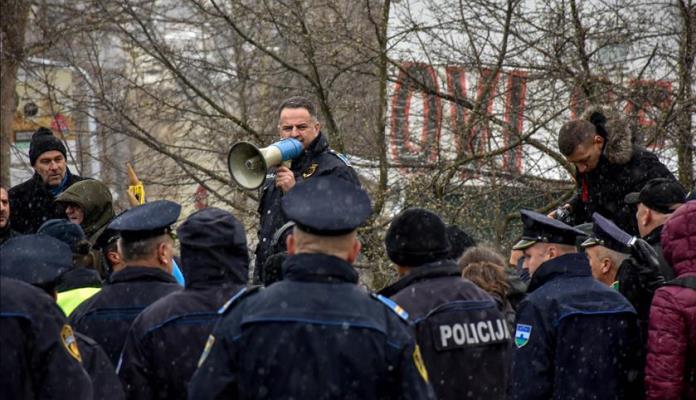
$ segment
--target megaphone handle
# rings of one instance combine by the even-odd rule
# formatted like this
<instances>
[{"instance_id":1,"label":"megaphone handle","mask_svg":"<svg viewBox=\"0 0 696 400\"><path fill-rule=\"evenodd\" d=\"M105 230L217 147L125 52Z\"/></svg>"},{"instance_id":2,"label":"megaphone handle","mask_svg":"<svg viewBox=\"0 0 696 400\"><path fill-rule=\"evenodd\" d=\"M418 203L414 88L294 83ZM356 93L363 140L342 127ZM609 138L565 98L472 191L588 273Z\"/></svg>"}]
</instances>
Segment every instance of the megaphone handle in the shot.
<instances>
[{"instance_id":1,"label":"megaphone handle","mask_svg":"<svg viewBox=\"0 0 696 400\"><path fill-rule=\"evenodd\" d=\"M287 160L282 162L282 165L289 169L291 168L292 160Z\"/></svg>"}]
</instances>

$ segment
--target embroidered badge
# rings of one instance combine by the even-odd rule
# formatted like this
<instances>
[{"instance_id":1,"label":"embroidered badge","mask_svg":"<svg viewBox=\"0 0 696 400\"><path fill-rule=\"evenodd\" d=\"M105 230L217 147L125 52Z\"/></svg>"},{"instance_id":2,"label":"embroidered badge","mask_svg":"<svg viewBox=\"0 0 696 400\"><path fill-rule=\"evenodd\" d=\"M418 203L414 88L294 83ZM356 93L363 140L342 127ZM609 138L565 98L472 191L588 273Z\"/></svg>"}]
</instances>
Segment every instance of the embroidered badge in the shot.
<instances>
[{"instance_id":1,"label":"embroidered badge","mask_svg":"<svg viewBox=\"0 0 696 400\"><path fill-rule=\"evenodd\" d=\"M316 172L318 165L319 164L314 163L310 165L310 166L302 175L304 179L306 179L310 177Z\"/></svg>"},{"instance_id":2,"label":"embroidered badge","mask_svg":"<svg viewBox=\"0 0 696 400\"><path fill-rule=\"evenodd\" d=\"M428 373L423 361L419 346L416 344L413 355L413 359L417 369L419 373L425 382L429 382L429 378Z\"/></svg>"},{"instance_id":3,"label":"embroidered badge","mask_svg":"<svg viewBox=\"0 0 696 400\"><path fill-rule=\"evenodd\" d=\"M532 326L523 324L517 324L515 336L515 345L519 348L523 347L528 343L531 334Z\"/></svg>"},{"instance_id":4,"label":"embroidered badge","mask_svg":"<svg viewBox=\"0 0 696 400\"><path fill-rule=\"evenodd\" d=\"M82 360L76 340L72 329L69 325L65 324L61 330L61 338L64 345L69 354L74 358L80 362L82 362Z\"/></svg>"},{"instance_id":5,"label":"embroidered badge","mask_svg":"<svg viewBox=\"0 0 696 400\"><path fill-rule=\"evenodd\" d=\"M200 368L207 358L215 342L215 338L211 333L208 338L205 345L203 352L198 362L197 367L199 367Z\"/></svg>"}]
</instances>

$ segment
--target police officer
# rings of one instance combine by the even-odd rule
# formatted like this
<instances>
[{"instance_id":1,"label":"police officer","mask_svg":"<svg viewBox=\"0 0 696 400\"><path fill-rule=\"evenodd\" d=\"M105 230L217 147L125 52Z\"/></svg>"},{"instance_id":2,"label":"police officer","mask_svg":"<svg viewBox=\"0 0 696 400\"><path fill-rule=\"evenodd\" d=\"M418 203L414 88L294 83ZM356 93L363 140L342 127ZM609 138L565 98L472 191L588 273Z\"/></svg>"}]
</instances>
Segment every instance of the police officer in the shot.
<instances>
[{"instance_id":1,"label":"police officer","mask_svg":"<svg viewBox=\"0 0 696 400\"><path fill-rule=\"evenodd\" d=\"M367 193L352 183L336 177L318 177L295 187L283 198L281 205L286 217L297 223L287 240L288 258L283 265L284 279L262 290L248 291L234 297L222 308L223 317L209 338L198 369L194 375L189 388L189 399L225 398L303 398L410 399L431 398L432 390L427 382L427 373L405 319L404 311L387 299L372 296L357 284L358 275L351 265L356 259L361 246L355 229L370 216L371 206Z\"/></svg>"},{"instance_id":2,"label":"police officer","mask_svg":"<svg viewBox=\"0 0 696 400\"><path fill-rule=\"evenodd\" d=\"M629 246L618 237L619 228L609 220L603 217L599 213L594 213L592 217L593 221L591 235L581 243L581 247L585 250L591 269L592 275L598 281L619 291L620 287L618 280L618 272L625 260L629 258L631 251ZM626 237L631 238L628 234L622 231Z\"/></svg>"},{"instance_id":3,"label":"police officer","mask_svg":"<svg viewBox=\"0 0 696 400\"><path fill-rule=\"evenodd\" d=\"M56 287L60 281L60 277L72 268L72 252L68 246L52 237L41 234L21 236L8 242L0 251L3 262L0 268L0 274L4 277L20 280L44 290L45 293L56 299ZM65 323L61 332L63 340L68 344L66 348L70 355L82 362L82 366L89 375L92 383L94 399L121 399L125 398L120 382L111 363L103 350L93 339L74 331L72 338L68 335L71 328ZM64 396L53 393L58 399Z\"/></svg>"},{"instance_id":4,"label":"police officer","mask_svg":"<svg viewBox=\"0 0 696 400\"><path fill-rule=\"evenodd\" d=\"M187 285L185 289L160 299L142 312L133 323L124 347L120 364L119 375L124 382L129 399L186 399L187 387L199 359L207 338L218 318L217 310L231 297L247 285L249 259L244 226L228 212L215 208L205 208L191 215L177 230L181 246L182 267Z\"/></svg>"},{"instance_id":5,"label":"police officer","mask_svg":"<svg viewBox=\"0 0 696 400\"><path fill-rule=\"evenodd\" d=\"M0 277L0 351L2 358L0 365L0 391L5 399L44 399L53 398L76 399L88 399L92 397L92 382L80 363L80 354L74 342L74 335L63 314L52 299L39 289L16 280Z\"/></svg>"},{"instance_id":6,"label":"police officer","mask_svg":"<svg viewBox=\"0 0 696 400\"><path fill-rule=\"evenodd\" d=\"M438 399L484 398L489 399L504 399L507 380L507 358L511 336L506 321L489 295L470 281L461 277L461 271L455 260L451 259L446 227L438 215L424 209L412 208L404 211L393 220L386 234L385 243L388 256L395 263L400 280L381 291L382 295L388 296L407 311L415 325L418 340L427 369Z\"/></svg>"},{"instance_id":7,"label":"police officer","mask_svg":"<svg viewBox=\"0 0 696 400\"><path fill-rule=\"evenodd\" d=\"M614 250L613 255L619 262L614 287L636 308L644 346L647 346L647 336L649 317L652 300L656 289L663 285L665 280L661 273L661 257L647 241L633 237L621 229L612 221L597 213L593 213L594 235L583 244L590 259L591 265L598 255L610 253Z\"/></svg>"},{"instance_id":8,"label":"police officer","mask_svg":"<svg viewBox=\"0 0 696 400\"><path fill-rule=\"evenodd\" d=\"M266 282L263 270L264 262L272 253L271 243L274 234L288 221L280 211L280 203L283 195L297 184L318 176L330 175L342 178L352 183L359 184L357 175L348 162L346 158L331 150L326 136L320 132L321 125L318 120L314 104L307 98L296 96L284 100L279 108L279 116L278 130L281 138L293 138L301 141L304 151L301 156L293 160L290 169L282 165L271 172L263 186L258 210L260 215L260 226L258 232L259 243L256 249L256 256L254 276L256 282Z\"/></svg>"},{"instance_id":9,"label":"police officer","mask_svg":"<svg viewBox=\"0 0 696 400\"><path fill-rule=\"evenodd\" d=\"M532 211L522 210L523 237L513 248L524 251L525 265L531 276L527 297L522 301L518 310L509 391L510 399L603 399L640 398L639 372L640 364L640 343L635 311L628 301L616 291L594 280L586 256L576 252L575 241L583 232L556 220Z\"/></svg>"},{"instance_id":10,"label":"police officer","mask_svg":"<svg viewBox=\"0 0 696 400\"><path fill-rule=\"evenodd\" d=\"M158 299L181 289L171 274L174 242L170 227L179 216L181 207L175 202L160 200L142 205L128 210L113 220L108 227L121 232L121 236L119 245L126 264L125 268L112 275L101 291L82 303L71 313L71 321L76 329L94 338L104 349L113 363L116 365L129 328L132 322L141 311Z\"/></svg>"}]
</instances>

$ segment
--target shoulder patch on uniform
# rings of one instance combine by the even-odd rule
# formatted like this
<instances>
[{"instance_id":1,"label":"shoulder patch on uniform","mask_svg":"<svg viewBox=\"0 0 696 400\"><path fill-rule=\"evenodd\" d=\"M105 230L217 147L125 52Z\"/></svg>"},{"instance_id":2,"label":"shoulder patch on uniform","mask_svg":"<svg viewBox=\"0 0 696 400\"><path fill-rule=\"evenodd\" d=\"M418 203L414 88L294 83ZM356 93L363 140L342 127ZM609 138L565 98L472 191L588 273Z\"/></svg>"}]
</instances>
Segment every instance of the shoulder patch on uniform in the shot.
<instances>
[{"instance_id":1,"label":"shoulder patch on uniform","mask_svg":"<svg viewBox=\"0 0 696 400\"><path fill-rule=\"evenodd\" d=\"M351 166L351 164L347 157L344 154L336 152L335 150L331 149L330 148L329 152L337 157L348 166Z\"/></svg>"},{"instance_id":2,"label":"shoulder patch on uniform","mask_svg":"<svg viewBox=\"0 0 696 400\"><path fill-rule=\"evenodd\" d=\"M79 362L81 363L82 359L80 354L78 345L74 334L72 329L70 325L64 324L61 330L61 340L68 353Z\"/></svg>"},{"instance_id":3,"label":"shoulder patch on uniform","mask_svg":"<svg viewBox=\"0 0 696 400\"><path fill-rule=\"evenodd\" d=\"M222 314L226 313L229 308L234 304L243 298L259 290L262 286L258 285L243 288L236 293L222 306L218 309L217 313Z\"/></svg>"},{"instance_id":4,"label":"shoulder patch on uniform","mask_svg":"<svg viewBox=\"0 0 696 400\"><path fill-rule=\"evenodd\" d=\"M516 327L515 337L514 341L517 348L520 348L526 345L529 341L531 335L532 327L531 325L517 324Z\"/></svg>"},{"instance_id":5,"label":"shoulder patch on uniform","mask_svg":"<svg viewBox=\"0 0 696 400\"><path fill-rule=\"evenodd\" d=\"M405 321L409 322L409 314L400 306L392 300L382 295L374 293L371 293L371 296L385 305L402 319Z\"/></svg>"},{"instance_id":6,"label":"shoulder patch on uniform","mask_svg":"<svg viewBox=\"0 0 696 400\"><path fill-rule=\"evenodd\" d=\"M206 342L204 349L198 362L197 367L200 368L207 358L216 340L214 335L210 334Z\"/></svg>"}]
</instances>

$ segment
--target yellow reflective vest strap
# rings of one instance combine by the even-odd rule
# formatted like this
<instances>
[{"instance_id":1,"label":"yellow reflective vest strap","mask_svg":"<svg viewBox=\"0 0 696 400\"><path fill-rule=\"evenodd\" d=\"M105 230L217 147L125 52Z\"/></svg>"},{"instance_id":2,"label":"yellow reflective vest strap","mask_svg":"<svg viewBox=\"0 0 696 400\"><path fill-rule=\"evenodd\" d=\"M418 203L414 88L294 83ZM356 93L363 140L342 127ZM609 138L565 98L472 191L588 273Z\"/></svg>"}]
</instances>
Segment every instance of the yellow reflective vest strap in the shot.
<instances>
[{"instance_id":1,"label":"yellow reflective vest strap","mask_svg":"<svg viewBox=\"0 0 696 400\"><path fill-rule=\"evenodd\" d=\"M69 316L74 310L78 306L83 302L101 290L101 288L89 287L84 287L57 293L57 304L62 309L66 316Z\"/></svg>"}]
</instances>

